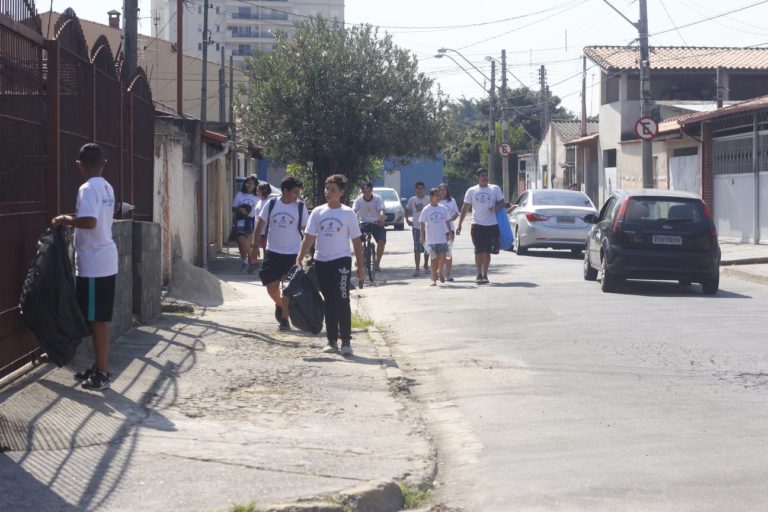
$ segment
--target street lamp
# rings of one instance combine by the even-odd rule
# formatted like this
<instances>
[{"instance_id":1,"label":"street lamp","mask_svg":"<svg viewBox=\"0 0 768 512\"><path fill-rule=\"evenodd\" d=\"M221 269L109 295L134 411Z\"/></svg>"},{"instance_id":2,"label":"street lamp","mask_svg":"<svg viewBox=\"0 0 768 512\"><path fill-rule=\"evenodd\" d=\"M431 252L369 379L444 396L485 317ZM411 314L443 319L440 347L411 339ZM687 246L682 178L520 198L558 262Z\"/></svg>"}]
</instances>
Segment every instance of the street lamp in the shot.
<instances>
[{"instance_id":1,"label":"street lamp","mask_svg":"<svg viewBox=\"0 0 768 512\"><path fill-rule=\"evenodd\" d=\"M495 147L495 121L494 117L495 101L495 61L492 63L491 78L489 78L469 60L456 50L445 48L440 48L435 56L438 59L444 56L448 57L474 81L484 90L486 90L485 85L481 84L472 74L457 61L446 52L450 51L456 53L491 84L488 90L489 98L489 145L488 164L489 178L495 182L493 166Z\"/></svg>"}]
</instances>

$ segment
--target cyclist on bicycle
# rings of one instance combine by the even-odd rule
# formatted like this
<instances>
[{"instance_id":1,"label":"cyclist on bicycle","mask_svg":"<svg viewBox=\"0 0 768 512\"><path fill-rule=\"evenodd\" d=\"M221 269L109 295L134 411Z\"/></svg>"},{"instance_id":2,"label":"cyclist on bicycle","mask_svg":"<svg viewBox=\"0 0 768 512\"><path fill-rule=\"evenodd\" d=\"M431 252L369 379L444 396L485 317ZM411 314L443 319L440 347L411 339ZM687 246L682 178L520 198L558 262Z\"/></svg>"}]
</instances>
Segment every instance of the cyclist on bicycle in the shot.
<instances>
[{"instance_id":1,"label":"cyclist on bicycle","mask_svg":"<svg viewBox=\"0 0 768 512\"><path fill-rule=\"evenodd\" d=\"M383 201L380 196L373 193L373 184L369 182L363 185L362 190L362 194L353 202L353 209L359 218L361 232L372 234L377 246L377 253L374 267L376 271L380 271L380 265L386 244L385 214Z\"/></svg>"}]
</instances>

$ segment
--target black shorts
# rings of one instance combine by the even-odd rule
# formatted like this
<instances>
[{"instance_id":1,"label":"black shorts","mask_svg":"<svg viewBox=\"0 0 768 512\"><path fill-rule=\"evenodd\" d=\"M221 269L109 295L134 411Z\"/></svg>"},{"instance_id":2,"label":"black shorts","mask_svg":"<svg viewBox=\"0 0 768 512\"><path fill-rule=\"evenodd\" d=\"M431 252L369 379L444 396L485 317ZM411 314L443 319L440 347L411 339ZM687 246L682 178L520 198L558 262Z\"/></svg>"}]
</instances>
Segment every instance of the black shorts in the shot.
<instances>
[{"instance_id":1,"label":"black shorts","mask_svg":"<svg viewBox=\"0 0 768 512\"><path fill-rule=\"evenodd\" d=\"M499 252L499 242L500 234L498 225L484 226L482 225L472 224L471 229L471 236L475 250L475 254L485 253L498 254Z\"/></svg>"},{"instance_id":2,"label":"black shorts","mask_svg":"<svg viewBox=\"0 0 768 512\"><path fill-rule=\"evenodd\" d=\"M112 319L114 303L116 279L116 275L95 278L89 277L82 277L78 276L76 279L76 295L78 303L84 317L87 322L110 322Z\"/></svg>"},{"instance_id":3,"label":"black shorts","mask_svg":"<svg viewBox=\"0 0 768 512\"><path fill-rule=\"evenodd\" d=\"M362 233L371 233L376 243L382 242L386 242L386 230L385 226L367 222L360 223L360 228Z\"/></svg>"},{"instance_id":4,"label":"black shorts","mask_svg":"<svg viewBox=\"0 0 768 512\"><path fill-rule=\"evenodd\" d=\"M291 269L296 263L297 254L288 255L277 253L267 250L259 274L262 284L265 285L280 281Z\"/></svg>"}]
</instances>

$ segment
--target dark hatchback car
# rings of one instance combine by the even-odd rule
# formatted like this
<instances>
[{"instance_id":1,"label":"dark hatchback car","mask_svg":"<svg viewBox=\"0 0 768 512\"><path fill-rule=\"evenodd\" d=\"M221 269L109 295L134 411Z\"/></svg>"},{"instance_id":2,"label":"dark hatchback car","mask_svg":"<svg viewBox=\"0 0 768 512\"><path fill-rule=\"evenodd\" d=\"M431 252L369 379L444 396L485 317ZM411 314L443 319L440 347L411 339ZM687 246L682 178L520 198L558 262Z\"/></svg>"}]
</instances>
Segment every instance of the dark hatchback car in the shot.
<instances>
[{"instance_id":1,"label":"dark hatchback car","mask_svg":"<svg viewBox=\"0 0 768 512\"><path fill-rule=\"evenodd\" d=\"M584 279L594 282L600 274L603 292L612 292L626 279L675 280L685 286L694 282L702 284L703 294L712 295L717 293L719 286L720 249L711 211L698 195L677 191L646 189L615 191L602 207L598 215L586 215L585 221L594 224L588 236L584 264Z\"/></svg>"}]
</instances>

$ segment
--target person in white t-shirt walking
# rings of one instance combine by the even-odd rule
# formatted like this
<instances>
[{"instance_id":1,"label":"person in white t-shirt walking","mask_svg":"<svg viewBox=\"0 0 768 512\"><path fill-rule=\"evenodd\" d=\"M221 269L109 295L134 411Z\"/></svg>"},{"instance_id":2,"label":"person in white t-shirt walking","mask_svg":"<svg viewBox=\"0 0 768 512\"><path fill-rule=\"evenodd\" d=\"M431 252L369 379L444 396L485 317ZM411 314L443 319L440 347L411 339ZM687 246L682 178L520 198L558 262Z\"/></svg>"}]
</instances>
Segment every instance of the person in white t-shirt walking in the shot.
<instances>
[{"instance_id":1,"label":"person in white t-shirt walking","mask_svg":"<svg viewBox=\"0 0 768 512\"><path fill-rule=\"evenodd\" d=\"M451 219L451 235L448 242L448 250L445 257L444 270L447 281L451 282L455 281L452 275L452 250L455 238L455 225L453 221L457 219L459 215L459 210L456 201L451 196L449 188L446 183L442 183L438 186L440 193L440 204L448 207L451 212L450 221Z\"/></svg>"},{"instance_id":2,"label":"person in white t-shirt walking","mask_svg":"<svg viewBox=\"0 0 768 512\"><path fill-rule=\"evenodd\" d=\"M362 194L353 202L353 209L359 218L361 231L370 232L373 236L377 246L377 253L375 265L375 270L379 271L386 244L385 210L383 201L381 197L373 193L373 184L369 182L362 185Z\"/></svg>"},{"instance_id":3,"label":"person in white t-shirt walking","mask_svg":"<svg viewBox=\"0 0 768 512\"><path fill-rule=\"evenodd\" d=\"M102 150L97 144L91 143L81 147L77 164L86 181L78 190L75 215L60 215L52 219L52 227L69 226L75 228L74 242L76 259L76 294L79 305L85 319L90 324L95 361L91 368L75 374L75 378L80 381L83 388L91 390L102 390L109 387L110 379L108 364L109 336L109 325L112 319L115 291L116 275L118 271L118 251L112 236L112 226L115 209L115 196L112 186L101 176L107 163Z\"/></svg>"},{"instance_id":4,"label":"person in white t-shirt walking","mask_svg":"<svg viewBox=\"0 0 768 512\"><path fill-rule=\"evenodd\" d=\"M259 182L256 175L249 175L242 184L241 190L233 197L232 209L234 217L233 236L238 246L242 262L241 266L241 270L247 270L251 271L256 266L256 262L258 258L258 253L254 254L254 249L252 243L254 228L258 211L258 206L260 199L257 193L257 189Z\"/></svg>"},{"instance_id":5,"label":"person in white t-shirt walking","mask_svg":"<svg viewBox=\"0 0 768 512\"><path fill-rule=\"evenodd\" d=\"M428 268L428 261L429 257L421 241L420 231L421 227L419 219L420 213L429 203L429 198L425 194L425 183L420 181L415 184L416 195L410 197L407 203L406 208L405 219L407 224L412 227L412 232L414 251L415 270L412 276L416 277L420 275L420 264L421 254L424 253L424 266L425 272ZM411 212L413 220L409 219L408 211Z\"/></svg>"},{"instance_id":6,"label":"person in white t-shirt walking","mask_svg":"<svg viewBox=\"0 0 768 512\"><path fill-rule=\"evenodd\" d=\"M453 233L450 218L451 212L446 206L439 204L440 194L439 189L433 187L429 193L430 203L421 211L420 222L421 228L420 232L421 242L428 250L431 260L431 275L432 281L431 286L436 286L438 277L442 283L446 281L442 272L442 268L448 248L448 241Z\"/></svg>"},{"instance_id":7,"label":"person in white t-shirt walking","mask_svg":"<svg viewBox=\"0 0 768 512\"><path fill-rule=\"evenodd\" d=\"M456 232L457 236L461 234L463 221L471 205L473 213L472 217L471 236L475 251L475 260L477 273L476 284L485 284L489 282L487 274L491 259L491 254L498 254L500 233L496 216L496 212L504 208L504 199L502 191L497 185L489 184L488 179L488 172L486 168L479 167L475 174L478 184L468 189L465 195Z\"/></svg>"},{"instance_id":8,"label":"person in white t-shirt walking","mask_svg":"<svg viewBox=\"0 0 768 512\"><path fill-rule=\"evenodd\" d=\"M340 173L327 178L324 192L327 203L315 208L310 215L301 249L296 259L296 264L300 265L312 246L315 245L315 266L324 304L327 344L323 351L327 353L334 353L338 351L338 339L342 340L341 355L351 357L351 307L350 303L351 269L352 262L350 248L351 240L355 253L358 281L363 282L364 276L362 257L361 231L355 212L340 202L346 190L347 178Z\"/></svg>"},{"instance_id":9,"label":"person in white t-shirt walking","mask_svg":"<svg viewBox=\"0 0 768 512\"><path fill-rule=\"evenodd\" d=\"M292 268L300 249L303 229L307 223L307 215L303 202L298 199L303 185L296 177L289 176L281 181L281 197L263 201L255 229L255 233L261 233L263 228L266 238L265 254L259 276L269 295L275 303L275 317L279 324L279 329L283 331L290 329L288 305L287 298L281 297L280 284L281 280Z\"/></svg>"}]
</instances>

